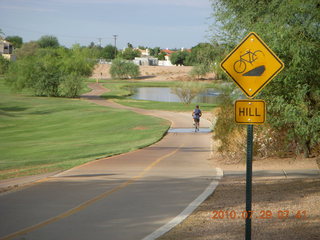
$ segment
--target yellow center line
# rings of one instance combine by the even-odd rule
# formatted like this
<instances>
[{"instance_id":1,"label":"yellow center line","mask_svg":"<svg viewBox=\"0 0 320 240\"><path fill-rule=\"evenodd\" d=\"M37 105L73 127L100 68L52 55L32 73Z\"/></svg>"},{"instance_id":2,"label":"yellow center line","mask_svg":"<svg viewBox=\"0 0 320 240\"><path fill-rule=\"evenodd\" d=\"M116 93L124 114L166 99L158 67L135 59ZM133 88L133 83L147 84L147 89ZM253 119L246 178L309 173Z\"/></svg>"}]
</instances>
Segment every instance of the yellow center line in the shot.
<instances>
[{"instance_id":1,"label":"yellow center line","mask_svg":"<svg viewBox=\"0 0 320 240\"><path fill-rule=\"evenodd\" d=\"M139 179L140 179L149 171L164 159L165 159L175 154L183 145L182 143L177 149L172 152L165 155L157 159L145 168L143 170L139 175L133 177L127 181L106 192L103 193L69 210L49 219L41 222L32 226L28 227L13 233L3 237L4 238L0 238L2 240L8 240L28 233L36 230L47 225L55 222L70 216L82 210L83 210L96 202L102 199L107 197L113 193L118 191L126 187Z\"/></svg>"}]
</instances>

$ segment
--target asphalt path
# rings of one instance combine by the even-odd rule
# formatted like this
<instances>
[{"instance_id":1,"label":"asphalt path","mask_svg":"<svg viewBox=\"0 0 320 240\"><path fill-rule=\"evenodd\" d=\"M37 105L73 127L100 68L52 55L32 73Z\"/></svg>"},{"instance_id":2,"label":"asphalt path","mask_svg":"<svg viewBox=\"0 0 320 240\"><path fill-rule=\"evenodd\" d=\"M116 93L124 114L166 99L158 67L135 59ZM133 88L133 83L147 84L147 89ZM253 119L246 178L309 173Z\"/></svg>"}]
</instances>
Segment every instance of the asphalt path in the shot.
<instances>
[{"instance_id":1,"label":"asphalt path","mask_svg":"<svg viewBox=\"0 0 320 240\"><path fill-rule=\"evenodd\" d=\"M0 239L66 239L70 240L93 239L129 240L142 239L154 239L182 220L213 191L218 183L221 172L209 163L211 151L211 135L207 130L210 126L210 122L203 120L200 124L204 130L199 133L184 131L168 133L160 142L146 148L122 155L96 160L56 175L29 187L5 193L0 195ZM83 97L87 101L108 107L124 108L143 114L151 115L167 119L171 121L173 129L192 129L191 114L166 112L167 111L150 111L125 107L98 97L106 90L99 84L92 84L93 91Z\"/></svg>"}]
</instances>

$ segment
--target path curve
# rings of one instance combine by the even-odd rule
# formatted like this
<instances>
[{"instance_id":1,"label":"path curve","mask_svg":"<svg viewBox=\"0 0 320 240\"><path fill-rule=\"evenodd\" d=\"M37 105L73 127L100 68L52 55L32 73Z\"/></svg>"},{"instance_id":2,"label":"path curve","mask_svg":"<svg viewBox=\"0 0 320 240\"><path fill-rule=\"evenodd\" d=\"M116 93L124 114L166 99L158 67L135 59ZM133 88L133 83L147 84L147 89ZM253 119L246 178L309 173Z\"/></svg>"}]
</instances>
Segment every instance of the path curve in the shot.
<instances>
[{"instance_id":1,"label":"path curve","mask_svg":"<svg viewBox=\"0 0 320 240\"><path fill-rule=\"evenodd\" d=\"M79 240L96 239L129 240L142 239L148 240L156 238L187 217L215 188L222 172L210 165L208 160L211 152L211 133L205 133L168 133L161 141L146 148L117 156L96 160L56 175L43 182L21 190L0 195L1 214L0 219L0 239L75 239ZM103 106L128 109L142 114L151 115L171 120L174 127L190 127L190 115L184 113L174 114L164 111L150 111L122 106L118 104L99 97L105 90L101 84L90 84L94 90L82 97L87 100ZM203 125L210 126L210 122L203 121Z\"/></svg>"},{"instance_id":2,"label":"path curve","mask_svg":"<svg viewBox=\"0 0 320 240\"><path fill-rule=\"evenodd\" d=\"M158 117L163 118L172 122L171 128L192 128L192 118L191 114L193 109L190 109L190 113L182 112L175 112L156 110L149 110L131 107L122 105L112 101L109 101L105 99L100 97L104 92L109 91L100 83L90 83L89 86L92 90L92 91L83 95L82 94L82 98L99 105L104 106L121 109L124 109L136 112L136 113ZM212 126L211 122L204 118L201 118L201 127L208 128Z\"/></svg>"}]
</instances>

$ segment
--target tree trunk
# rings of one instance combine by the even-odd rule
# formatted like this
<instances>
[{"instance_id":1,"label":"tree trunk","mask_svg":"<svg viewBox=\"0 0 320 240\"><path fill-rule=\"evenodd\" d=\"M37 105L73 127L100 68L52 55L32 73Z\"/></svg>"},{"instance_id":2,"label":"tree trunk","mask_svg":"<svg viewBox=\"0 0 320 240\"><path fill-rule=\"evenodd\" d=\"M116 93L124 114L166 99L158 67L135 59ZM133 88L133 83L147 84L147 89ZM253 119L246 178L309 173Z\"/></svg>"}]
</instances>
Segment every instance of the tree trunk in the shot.
<instances>
[{"instance_id":1,"label":"tree trunk","mask_svg":"<svg viewBox=\"0 0 320 240\"><path fill-rule=\"evenodd\" d=\"M304 143L304 156L305 158L309 158L310 156L311 151L311 147L310 146L311 142L312 141L308 140Z\"/></svg>"}]
</instances>

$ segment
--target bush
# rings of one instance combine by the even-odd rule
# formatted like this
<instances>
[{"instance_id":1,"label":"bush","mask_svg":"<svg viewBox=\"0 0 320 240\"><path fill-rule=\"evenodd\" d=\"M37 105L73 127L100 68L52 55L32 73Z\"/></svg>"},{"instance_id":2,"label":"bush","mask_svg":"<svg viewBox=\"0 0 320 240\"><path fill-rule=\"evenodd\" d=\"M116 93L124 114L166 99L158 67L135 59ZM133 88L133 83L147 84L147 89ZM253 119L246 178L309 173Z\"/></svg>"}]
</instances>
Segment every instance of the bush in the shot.
<instances>
[{"instance_id":1,"label":"bush","mask_svg":"<svg viewBox=\"0 0 320 240\"><path fill-rule=\"evenodd\" d=\"M140 57L141 55L140 51L136 49L134 49L127 47L129 48L127 48L121 53L119 53L119 56L126 60L132 60L136 57Z\"/></svg>"},{"instance_id":2,"label":"bush","mask_svg":"<svg viewBox=\"0 0 320 240\"><path fill-rule=\"evenodd\" d=\"M190 54L189 52L185 51L179 51L172 53L170 57L170 60L173 65L189 65L189 63L187 61L188 57Z\"/></svg>"},{"instance_id":3,"label":"bush","mask_svg":"<svg viewBox=\"0 0 320 240\"><path fill-rule=\"evenodd\" d=\"M270 0L267 5L265 1L256 1L255 4L246 4L250 1L245 0L233 1L223 1L219 0L214 3L214 13L215 25L221 29L213 28L213 38L226 46L231 50L245 33L252 31L259 33L263 39L285 64L285 68L259 95L268 102L268 113L270 117L268 121L272 128L280 132L286 129L285 133L286 135L284 144L291 142L296 143L295 152L299 153L304 153L305 157L313 156L315 149L320 143L320 73L319 69L320 61L320 50L319 46L320 38L319 24L320 20L319 7L319 1L311 1Z\"/></svg>"},{"instance_id":4,"label":"bush","mask_svg":"<svg viewBox=\"0 0 320 240\"><path fill-rule=\"evenodd\" d=\"M205 87L201 83L189 81L185 81L178 84L176 87L172 88L172 92L177 95L182 102L186 104L190 104L191 102L197 95L205 90Z\"/></svg>"},{"instance_id":5,"label":"bush","mask_svg":"<svg viewBox=\"0 0 320 240\"><path fill-rule=\"evenodd\" d=\"M115 59L112 63L110 70L110 75L111 73L112 78L124 79L129 78L136 78L140 75L139 66L135 65L134 63L125 61L120 59Z\"/></svg>"},{"instance_id":6,"label":"bush","mask_svg":"<svg viewBox=\"0 0 320 240\"><path fill-rule=\"evenodd\" d=\"M219 104L220 110L218 114L214 130L214 139L219 143L217 150L229 163L239 162L246 159L246 149L247 131L246 126L235 123L234 116L234 101L240 98L239 95L235 91L235 85L222 85L217 88L221 93L219 97ZM294 155L297 143L286 140L287 129L277 130L268 124L254 127L254 139L253 155L260 158L271 157L290 157ZM240 91L237 88L236 91Z\"/></svg>"},{"instance_id":7,"label":"bush","mask_svg":"<svg viewBox=\"0 0 320 240\"><path fill-rule=\"evenodd\" d=\"M189 73L189 75L195 78L199 79L204 78L206 74L210 72L210 67L209 65L201 64L197 64L199 65L195 65Z\"/></svg>"},{"instance_id":8,"label":"bush","mask_svg":"<svg viewBox=\"0 0 320 240\"><path fill-rule=\"evenodd\" d=\"M83 76L87 77L91 75L95 64L95 61L89 59L93 56L91 56L91 50L87 48L82 48L78 45L74 45L71 50L60 49L61 60L63 61L63 67L62 65L63 70L67 75L71 73L75 73L80 76Z\"/></svg>"},{"instance_id":9,"label":"bush","mask_svg":"<svg viewBox=\"0 0 320 240\"><path fill-rule=\"evenodd\" d=\"M57 63L56 59L49 56L38 57L34 56L35 57L28 57L14 63L10 67L6 79L7 83L13 88L18 91L25 89L29 89L33 91L36 96L59 96L59 86L63 78L63 75L58 62Z\"/></svg>"},{"instance_id":10,"label":"bush","mask_svg":"<svg viewBox=\"0 0 320 240\"><path fill-rule=\"evenodd\" d=\"M73 98L79 96L81 91L83 87L83 80L80 75L79 75L76 73L72 73L65 77L65 78L61 85L61 91L62 95L66 97Z\"/></svg>"},{"instance_id":11,"label":"bush","mask_svg":"<svg viewBox=\"0 0 320 240\"><path fill-rule=\"evenodd\" d=\"M0 54L0 75L1 75L5 74L8 70L10 62L10 61L6 59L2 56Z\"/></svg>"},{"instance_id":12,"label":"bush","mask_svg":"<svg viewBox=\"0 0 320 240\"><path fill-rule=\"evenodd\" d=\"M8 73L6 77L6 82L14 89L18 91L25 89L30 89L37 96L57 96L76 97L81 92L83 85L81 76L86 76L91 73L94 65L92 61L88 60L87 54L80 49L74 49L71 51L62 48L58 49L39 49L34 56L27 56L17 61L10 66Z\"/></svg>"},{"instance_id":13,"label":"bush","mask_svg":"<svg viewBox=\"0 0 320 240\"><path fill-rule=\"evenodd\" d=\"M17 60L19 60L25 57L32 56L34 56L38 50L40 48L38 43L36 42L27 42L29 43L24 43L21 48L15 50L15 53L17 57Z\"/></svg>"},{"instance_id":14,"label":"bush","mask_svg":"<svg viewBox=\"0 0 320 240\"><path fill-rule=\"evenodd\" d=\"M219 111L214 129L214 138L219 144L217 151L229 161L227 162L239 162L245 158L246 148L246 129L241 125L235 123L234 116L234 101L239 98L240 93L236 90L236 86L233 84L227 84L216 85L215 87L220 93L218 99L220 111Z\"/></svg>"},{"instance_id":15,"label":"bush","mask_svg":"<svg viewBox=\"0 0 320 240\"><path fill-rule=\"evenodd\" d=\"M254 133L254 155L255 155L261 158L272 157L294 157L296 154L295 150L298 144L293 141L288 141L286 137L288 133L288 129L277 130L273 128L268 124L264 124L255 128Z\"/></svg>"}]
</instances>

